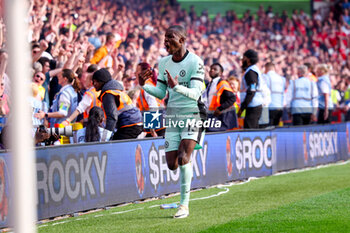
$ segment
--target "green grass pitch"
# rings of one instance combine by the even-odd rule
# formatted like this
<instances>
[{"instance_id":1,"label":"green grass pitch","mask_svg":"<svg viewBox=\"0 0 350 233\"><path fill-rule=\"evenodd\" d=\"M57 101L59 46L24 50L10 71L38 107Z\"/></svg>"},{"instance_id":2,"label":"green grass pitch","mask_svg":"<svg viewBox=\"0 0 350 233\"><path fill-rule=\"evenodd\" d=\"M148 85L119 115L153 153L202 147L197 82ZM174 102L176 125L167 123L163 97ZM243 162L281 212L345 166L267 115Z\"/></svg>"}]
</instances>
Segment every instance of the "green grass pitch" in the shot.
<instances>
[{"instance_id":1,"label":"green grass pitch","mask_svg":"<svg viewBox=\"0 0 350 233\"><path fill-rule=\"evenodd\" d=\"M44 223L38 226L39 233L50 232L106 232L110 233L117 232L228 232L350 232L350 163L344 164L336 164L325 167L272 176L253 180L239 185L234 185L227 187L213 188L192 192L190 204L190 216L185 219L173 219L172 216L176 210L172 209L161 210L158 204L179 202L179 195L166 199L151 201L139 204L132 204L66 219Z\"/></svg>"}]
</instances>

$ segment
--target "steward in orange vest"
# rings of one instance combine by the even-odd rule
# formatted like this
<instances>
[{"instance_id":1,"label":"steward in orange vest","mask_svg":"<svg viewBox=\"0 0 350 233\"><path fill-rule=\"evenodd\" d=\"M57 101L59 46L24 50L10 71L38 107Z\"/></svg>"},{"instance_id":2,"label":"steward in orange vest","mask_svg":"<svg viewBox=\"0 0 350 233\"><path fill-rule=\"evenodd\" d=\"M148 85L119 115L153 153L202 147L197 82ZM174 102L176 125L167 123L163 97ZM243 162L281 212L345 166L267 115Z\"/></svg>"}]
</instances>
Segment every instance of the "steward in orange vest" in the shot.
<instances>
[{"instance_id":1,"label":"steward in orange vest","mask_svg":"<svg viewBox=\"0 0 350 233\"><path fill-rule=\"evenodd\" d=\"M101 94L99 98L102 102L102 104L106 117L106 129L114 132L117 128L117 132L113 135L113 140L127 139L136 138L142 132L143 128L142 116L140 111L132 103L132 101L128 95L120 88L122 86L115 80L113 80L110 74L107 69L103 68L93 73L93 84L97 91L101 90Z\"/></svg>"},{"instance_id":2,"label":"steward in orange vest","mask_svg":"<svg viewBox=\"0 0 350 233\"><path fill-rule=\"evenodd\" d=\"M102 107L102 103L101 102L98 98L100 94L100 91L95 91L97 90L93 87L89 89L84 93L84 96L87 95L91 98L92 101L90 106L84 111L84 120L87 119L88 119L90 109L94 107L95 106Z\"/></svg>"},{"instance_id":3,"label":"steward in orange vest","mask_svg":"<svg viewBox=\"0 0 350 233\"><path fill-rule=\"evenodd\" d=\"M211 128L211 127L206 130L209 132L213 132L229 130L238 127L237 117L234 105L236 97L232 89L227 81L220 78L223 72L223 67L219 63L215 63L211 65L209 74L212 79L207 88L204 94L208 108L208 118L213 118L213 119L221 121L221 128Z\"/></svg>"},{"instance_id":4,"label":"steward in orange vest","mask_svg":"<svg viewBox=\"0 0 350 233\"><path fill-rule=\"evenodd\" d=\"M139 96L137 99L137 106L140 110L141 111L150 111L150 107L148 102L147 101L146 97L147 93L141 88ZM157 108L161 108L164 107L162 100L160 100L152 96L155 100L157 103ZM145 82L150 85L156 86L156 84L154 84L152 80L150 80L150 79ZM155 107L154 105L153 107Z\"/></svg>"}]
</instances>

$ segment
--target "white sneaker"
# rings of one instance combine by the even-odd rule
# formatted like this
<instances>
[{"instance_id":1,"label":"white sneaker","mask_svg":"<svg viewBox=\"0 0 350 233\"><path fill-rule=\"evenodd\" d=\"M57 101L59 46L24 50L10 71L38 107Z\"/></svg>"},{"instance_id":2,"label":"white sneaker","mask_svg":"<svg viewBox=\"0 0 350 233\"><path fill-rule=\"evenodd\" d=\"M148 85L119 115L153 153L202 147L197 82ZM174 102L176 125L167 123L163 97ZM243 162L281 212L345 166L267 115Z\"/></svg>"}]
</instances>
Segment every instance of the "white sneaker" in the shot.
<instances>
[{"instance_id":1,"label":"white sneaker","mask_svg":"<svg viewBox=\"0 0 350 233\"><path fill-rule=\"evenodd\" d=\"M189 216L189 210L187 206L181 205L180 205L178 209L178 210L174 216L174 218L185 218Z\"/></svg>"}]
</instances>

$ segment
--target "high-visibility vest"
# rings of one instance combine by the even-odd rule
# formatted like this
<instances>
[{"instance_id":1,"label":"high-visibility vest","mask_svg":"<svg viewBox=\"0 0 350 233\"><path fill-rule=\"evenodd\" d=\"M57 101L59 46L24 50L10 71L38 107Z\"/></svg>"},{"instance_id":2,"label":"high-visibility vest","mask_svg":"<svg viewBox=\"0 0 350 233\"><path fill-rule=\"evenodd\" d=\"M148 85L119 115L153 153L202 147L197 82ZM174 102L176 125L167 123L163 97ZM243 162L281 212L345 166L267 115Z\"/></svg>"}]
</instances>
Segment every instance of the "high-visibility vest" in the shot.
<instances>
[{"instance_id":1,"label":"high-visibility vest","mask_svg":"<svg viewBox=\"0 0 350 233\"><path fill-rule=\"evenodd\" d=\"M75 110L78 104L78 99L77 94L71 84L69 84L61 88L60 92L57 94L50 109L52 113L53 112L57 112L59 111L61 106L60 99L60 98L63 93L68 97L70 101L70 105L69 107L67 116L70 116ZM49 121L50 124L53 125L57 123L59 124L63 122L65 118L50 118Z\"/></svg>"},{"instance_id":2,"label":"high-visibility vest","mask_svg":"<svg viewBox=\"0 0 350 233\"><path fill-rule=\"evenodd\" d=\"M118 95L119 97L120 103L118 107L117 108L118 111L123 111L124 109L127 110L131 108L129 107L133 107L132 101L128 95L123 91L115 90L108 90L104 92L100 98L102 100L103 100L103 96L108 93L113 95L117 97Z\"/></svg>"},{"instance_id":3,"label":"high-visibility vest","mask_svg":"<svg viewBox=\"0 0 350 233\"><path fill-rule=\"evenodd\" d=\"M137 106L140 110L141 111L149 111L149 106L145 98L145 94L143 89L141 89L140 92L140 94L138 98L137 99Z\"/></svg>"},{"instance_id":4,"label":"high-visibility vest","mask_svg":"<svg viewBox=\"0 0 350 233\"><path fill-rule=\"evenodd\" d=\"M338 105L338 99L337 98L338 90L332 89L331 92L331 99L334 105Z\"/></svg>"},{"instance_id":5,"label":"high-visibility vest","mask_svg":"<svg viewBox=\"0 0 350 233\"><path fill-rule=\"evenodd\" d=\"M149 111L150 109L145 97L145 91L142 89L141 88L139 97L137 99L137 106L140 110L141 111ZM164 101L157 98L156 99L158 108L159 107L164 106L163 102ZM153 86L157 86L156 85L152 80L148 79L145 83Z\"/></svg>"},{"instance_id":6,"label":"high-visibility vest","mask_svg":"<svg viewBox=\"0 0 350 233\"><path fill-rule=\"evenodd\" d=\"M344 96L344 101L347 103L345 104L349 103L350 99L350 88L349 88L345 91Z\"/></svg>"},{"instance_id":7,"label":"high-visibility vest","mask_svg":"<svg viewBox=\"0 0 350 233\"><path fill-rule=\"evenodd\" d=\"M96 89L94 88L91 89L86 91L84 95L89 95L92 100L90 107L91 108L86 109L84 113L84 119L87 119L89 115L89 111L95 106L102 107L102 103L101 102L98 98L99 94L100 96L100 91L96 91Z\"/></svg>"},{"instance_id":8,"label":"high-visibility vest","mask_svg":"<svg viewBox=\"0 0 350 233\"><path fill-rule=\"evenodd\" d=\"M229 84L226 80L222 80L217 84L216 89L216 91L213 96L209 106L209 111L214 111L220 106L220 102L221 96L224 90L229 91L233 93L233 91Z\"/></svg>"}]
</instances>

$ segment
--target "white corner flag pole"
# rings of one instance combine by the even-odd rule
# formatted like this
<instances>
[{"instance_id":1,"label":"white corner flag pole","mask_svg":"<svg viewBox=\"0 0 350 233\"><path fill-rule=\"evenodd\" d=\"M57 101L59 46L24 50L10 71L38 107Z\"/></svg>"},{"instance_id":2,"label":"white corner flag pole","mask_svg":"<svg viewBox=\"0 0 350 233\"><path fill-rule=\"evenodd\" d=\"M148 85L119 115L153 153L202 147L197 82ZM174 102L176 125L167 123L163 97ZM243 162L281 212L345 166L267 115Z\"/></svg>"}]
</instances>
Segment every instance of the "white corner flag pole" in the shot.
<instances>
[{"instance_id":1,"label":"white corner flag pole","mask_svg":"<svg viewBox=\"0 0 350 233\"><path fill-rule=\"evenodd\" d=\"M31 111L28 100L29 96L31 75L30 63L31 65L30 50L28 39L27 11L28 9L27 0L6 0L6 6L5 17L7 33L7 37L6 41L9 54L9 75L11 82L11 110L9 122L11 128L10 132L11 136L10 153L11 153L12 167L11 193L12 203L11 216L15 232L20 233L32 233L36 232L36 225L37 217L36 206L37 192L36 185L35 160L33 148L34 144L31 131L32 129Z\"/></svg>"}]
</instances>

